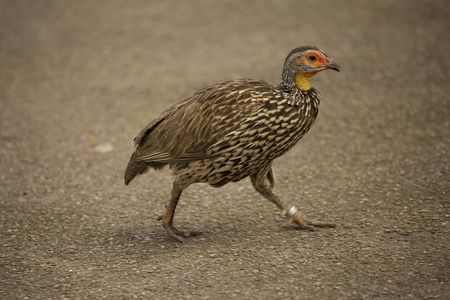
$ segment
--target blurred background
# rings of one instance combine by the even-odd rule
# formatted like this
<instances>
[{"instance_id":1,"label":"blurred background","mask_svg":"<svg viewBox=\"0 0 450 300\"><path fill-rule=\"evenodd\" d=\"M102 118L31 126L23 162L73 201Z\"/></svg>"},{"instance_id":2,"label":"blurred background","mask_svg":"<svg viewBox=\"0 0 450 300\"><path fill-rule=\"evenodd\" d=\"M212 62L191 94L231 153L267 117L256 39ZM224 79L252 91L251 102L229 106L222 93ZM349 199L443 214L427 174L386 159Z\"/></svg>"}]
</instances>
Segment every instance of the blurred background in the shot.
<instances>
[{"instance_id":1,"label":"blurred background","mask_svg":"<svg viewBox=\"0 0 450 300\"><path fill-rule=\"evenodd\" d=\"M320 1L297 0L263 1L14 1L0 0L0 243L0 298L159 298L228 299L232 297L255 299L360 299L364 298L443 299L449 297L449 119L449 2L444 0ZM321 72L311 82L322 94L321 110L315 125L294 149L274 163L278 195L287 202L301 208L305 215L339 223L340 227L311 233L297 230L280 217L276 207L258 195L247 180L218 189L196 184L183 194L175 223L181 226L205 232L182 245L172 242L156 220L169 198L172 176L168 169L139 177L128 187L123 186L123 171L133 150L133 137L163 110L206 85L230 79L246 78L261 79L277 85L285 58L291 49L303 45L316 45L342 66L342 72Z\"/></svg>"}]
</instances>

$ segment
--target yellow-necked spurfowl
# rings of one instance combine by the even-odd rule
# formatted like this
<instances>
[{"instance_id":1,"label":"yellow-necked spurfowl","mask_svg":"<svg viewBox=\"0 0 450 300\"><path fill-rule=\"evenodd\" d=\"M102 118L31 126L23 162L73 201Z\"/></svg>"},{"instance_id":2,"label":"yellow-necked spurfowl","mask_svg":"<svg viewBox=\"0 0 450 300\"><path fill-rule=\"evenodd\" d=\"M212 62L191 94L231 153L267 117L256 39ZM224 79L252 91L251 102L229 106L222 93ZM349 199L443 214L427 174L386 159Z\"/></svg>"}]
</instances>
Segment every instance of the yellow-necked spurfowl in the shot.
<instances>
[{"instance_id":1,"label":"yellow-necked spurfowl","mask_svg":"<svg viewBox=\"0 0 450 300\"><path fill-rule=\"evenodd\" d=\"M316 89L310 87L310 78L321 71L328 69L340 71L338 64L317 47L303 46L292 50L285 60L281 82L275 87L264 81L247 79L226 81L203 88L187 98L169 108L146 126L135 139L136 151L132 154L125 173L125 184L128 185L137 175L145 173L149 168L160 169L168 163L175 174L171 198L162 220L163 225L169 235L180 241L194 232L181 232L173 226L174 213L179 199L183 190L193 183L201 182L216 187L241 180L249 176L254 187L259 193L282 209L290 219L302 228L312 230L316 227L336 227L334 223L314 221L302 218L295 207L284 204L273 192L275 183L272 167L273 160L290 150L310 128L318 114L320 95Z\"/></svg>"}]
</instances>

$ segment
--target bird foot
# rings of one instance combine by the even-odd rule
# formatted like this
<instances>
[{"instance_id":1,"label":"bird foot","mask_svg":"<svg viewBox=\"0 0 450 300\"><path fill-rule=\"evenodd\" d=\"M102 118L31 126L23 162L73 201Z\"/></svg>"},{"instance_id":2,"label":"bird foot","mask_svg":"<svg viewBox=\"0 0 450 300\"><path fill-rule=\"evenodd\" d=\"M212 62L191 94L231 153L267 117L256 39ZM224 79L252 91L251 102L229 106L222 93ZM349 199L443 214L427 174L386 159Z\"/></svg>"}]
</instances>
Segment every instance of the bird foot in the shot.
<instances>
[{"instance_id":1,"label":"bird foot","mask_svg":"<svg viewBox=\"0 0 450 300\"><path fill-rule=\"evenodd\" d=\"M302 229L313 231L315 231L316 227L327 228L333 228L337 227L337 224L332 222L326 222L314 220L310 220L299 215L298 210L294 207L292 207L286 214L288 215L290 224L291 223L296 223Z\"/></svg>"},{"instance_id":2,"label":"bird foot","mask_svg":"<svg viewBox=\"0 0 450 300\"><path fill-rule=\"evenodd\" d=\"M202 233L198 231L181 231L177 229L173 226L171 225L167 225L163 224L163 226L169 235L174 238L178 241L183 243L185 237L194 236L200 235Z\"/></svg>"},{"instance_id":3,"label":"bird foot","mask_svg":"<svg viewBox=\"0 0 450 300\"><path fill-rule=\"evenodd\" d=\"M298 215L293 215L289 220L290 223L295 223L302 229L313 231L315 231L316 227L327 228L336 228L338 224L331 222L326 222L314 220L310 220L305 218Z\"/></svg>"}]
</instances>

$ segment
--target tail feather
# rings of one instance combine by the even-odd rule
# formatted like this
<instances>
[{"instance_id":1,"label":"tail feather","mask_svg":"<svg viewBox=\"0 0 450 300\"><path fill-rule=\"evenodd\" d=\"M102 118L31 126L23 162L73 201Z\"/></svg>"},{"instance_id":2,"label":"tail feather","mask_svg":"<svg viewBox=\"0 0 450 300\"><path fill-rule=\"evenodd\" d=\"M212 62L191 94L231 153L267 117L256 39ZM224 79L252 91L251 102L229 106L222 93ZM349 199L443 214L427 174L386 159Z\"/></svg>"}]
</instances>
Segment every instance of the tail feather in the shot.
<instances>
[{"instance_id":1,"label":"tail feather","mask_svg":"<svg viewBox=\"0 0 450 300\"><path fill-rule=\"evenodd\" d=\"M128 185L137 175L145 173L147 171L148 167L145 163L137 163L129 162L125 172L124 178L125 180L125 185Z\"/></svg>"},{"instance_id":2,"label":"tail feather","mask_svg":"<svg viewBox=\"0 0 450 300\"><path fill-rule=\"evenodd\" d=\"M125 185L127 185L138 175L146 173L150 167L154 169L160 169L166 165L166 163L150 162L131 162L130 160L127 167L124 175Z\"/></svg>"}]
</instances>

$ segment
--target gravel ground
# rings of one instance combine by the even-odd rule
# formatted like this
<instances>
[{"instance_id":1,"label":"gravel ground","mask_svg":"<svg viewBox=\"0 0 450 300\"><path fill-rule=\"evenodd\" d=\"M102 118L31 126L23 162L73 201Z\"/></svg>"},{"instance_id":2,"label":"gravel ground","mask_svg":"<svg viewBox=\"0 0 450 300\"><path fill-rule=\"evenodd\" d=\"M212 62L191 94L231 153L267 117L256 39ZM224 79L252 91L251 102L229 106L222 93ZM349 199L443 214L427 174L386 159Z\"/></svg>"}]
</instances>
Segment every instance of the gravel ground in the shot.
<instances>
[{"instance_id":1,"label":"gravel ground","mask_svg":"<svg viewBox=\"0 0 450 300\"><path fill-rule=\"evenodd\" d=\"M330 1L8 1L0 0L0 154L0 299L131 299L450 299L449 118L449 24L449 1ZM284 58L293 47L310 44L318 46L341 65L343 72L323 72L313 78L313 84L322 94L321 110L316 124L294 149L274 162L279 197L300 208L305 216L339 223L339 228L305 232L288 223L274 206L254 191L248 179L216 189L200 184L191 186L183 195L175 222L178 226L204 232L182 244L169 238L157 220L169 198L172 176L168 169L139 177L127 188L123 183L123 172L133 149L132 139L144 126L167 107L206 85L229 79L254 78L278 84Z\"/></svg>"}]
</instances>

